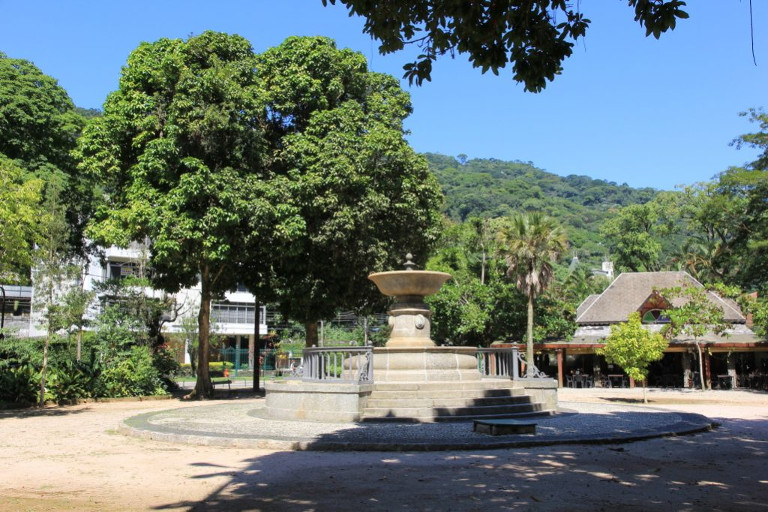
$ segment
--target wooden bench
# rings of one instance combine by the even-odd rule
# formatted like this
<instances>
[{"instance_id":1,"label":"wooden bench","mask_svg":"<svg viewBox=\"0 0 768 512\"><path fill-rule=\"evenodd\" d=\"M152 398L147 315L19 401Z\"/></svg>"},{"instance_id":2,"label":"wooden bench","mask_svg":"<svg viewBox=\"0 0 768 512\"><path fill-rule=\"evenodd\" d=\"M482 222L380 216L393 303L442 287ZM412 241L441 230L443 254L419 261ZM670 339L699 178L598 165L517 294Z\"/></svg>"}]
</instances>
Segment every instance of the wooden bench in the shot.
<instances>
[{"instance_id":1,"label":"wooden bench","mask_svg":"<svg viewBox=\"0 0 768 512\"><path fill-rule=\"evenodd\" d=\"M225 384L228 386L228 390L231 391L231 383L232 383L231 379L225 378L218 378L216 379L211 379L211 383L213 388L215 389L217 385L221 385Z\"/></svg>"},{"instance_id":2,"label":"wooden bench","mask_svg":"<svg viewBox=\"0 0 768 512\"><path fill-rule=\"evenodd\" d=\"M475 432L492 435L523 434L536 434L536 422L508 419L483 419L474 421L473 430Z\"/></svg>"}]
</instances>

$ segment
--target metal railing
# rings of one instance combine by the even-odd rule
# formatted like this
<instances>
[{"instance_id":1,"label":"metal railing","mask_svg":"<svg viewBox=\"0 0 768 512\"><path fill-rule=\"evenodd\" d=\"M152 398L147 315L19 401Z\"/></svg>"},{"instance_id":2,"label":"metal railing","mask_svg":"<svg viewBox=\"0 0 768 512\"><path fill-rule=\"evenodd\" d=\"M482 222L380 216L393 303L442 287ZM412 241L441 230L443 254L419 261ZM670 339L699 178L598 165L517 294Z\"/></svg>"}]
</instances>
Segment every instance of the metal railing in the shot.
<instances>
[{"instance_id":1,"label":"metal railing","mask_svg":"<svg viewBox=\"0 0 768 512\"><path fill-rule=\"evenodd\" d=\"M517 347L494 348L478 348L477 356L478 360L478 368L484 378L496 378L518 380L528 378L525 371L526 363L524 356L520 353ZM548 376L533 366L533 378L547 378Z\"/></svg>"},{"instance_id":2,"label":"metal railing","mask_svg":"<svg viewBox=\"0 0 768 512\"><path fill-rule=\"evenodd\" d=\"M366 382L373 382L373 347L312 347L303 350L303 381L328 381L361 383Z\"/></svg>"}]
</instances>

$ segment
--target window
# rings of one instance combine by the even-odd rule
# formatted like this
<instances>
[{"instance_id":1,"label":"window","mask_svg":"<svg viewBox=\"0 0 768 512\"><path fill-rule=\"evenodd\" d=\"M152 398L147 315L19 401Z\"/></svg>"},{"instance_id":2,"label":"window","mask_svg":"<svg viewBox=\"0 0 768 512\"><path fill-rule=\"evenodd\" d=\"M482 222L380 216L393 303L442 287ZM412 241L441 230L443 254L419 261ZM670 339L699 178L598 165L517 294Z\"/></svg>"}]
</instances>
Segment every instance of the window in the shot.
<instances>
[{"instance_id":1,"label":"window","mask_svg":"<svg viewBox=\"0 0 768 512\"><path fill-rule=\"evenodd\" d=\"M654 309L648 311L643 315L642 319L642 323L647 324L665 324L671 322L668 316L664 315L662 310Z\"/></svg>"},{"instance_id":2,"label":"window","mask_svg":"<svg viewBox=\"0 0 768 512\"><path fill-rule=\"evenodd\" d=\"M247 324L254 325L254 305L246 303L222 302L213 302L211 308L211 316L214 322L222 323ZM260 321L263 322L262 314L260 316Z\"/></svg>"},{"instance_id":3,"label":"window","mask_svg":"<svg viewBox=\"0 0 768 512\"><path fill-rule=\"evenodd\" d=\"M138 271L138 265L133 262L109 262L107 270L107 279L122 279L131 276L137 275Z\"/></svg>"}]
</instances>

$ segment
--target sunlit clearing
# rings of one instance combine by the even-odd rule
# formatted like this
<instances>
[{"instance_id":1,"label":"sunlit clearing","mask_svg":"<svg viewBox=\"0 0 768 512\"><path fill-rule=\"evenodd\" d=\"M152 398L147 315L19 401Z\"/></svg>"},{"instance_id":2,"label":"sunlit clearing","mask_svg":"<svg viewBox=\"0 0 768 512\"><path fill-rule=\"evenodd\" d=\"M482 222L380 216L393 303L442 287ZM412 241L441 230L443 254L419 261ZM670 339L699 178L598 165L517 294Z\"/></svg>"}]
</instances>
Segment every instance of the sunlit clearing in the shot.
<instances>
[{"instance_id":1,"label":"sunlit clearing","mask_svg":"<svg viewBox=\"0 0 768 512\"><path fill-rule=\"evenodd\" d=\"M400 459L382 459L382 463L393 464L397 464L401 463Z\"/></svg>"},{"instance_id":2,"label":"sunlit clearing","mask_svg":"<svg viewBox=\"0 0 768 512\"><path fill-rule=\"evenodd\" d=\"M711 486L718 487L724 489L731 487L728 485L720 482L716 482L703 480L696 483L700 486Z\"/></svg>"},{"instance_id":3,"label":"sunlit clearing","mask_svg":"<svg viewBox=\"0 0 768 512\"><path fill-rule=\"evenodd\" d=\"M552 460L546 460L542 462L544 464L555 467L566 467L566 464L564 464L560 462Z\"/></svg>"}]
</instances>

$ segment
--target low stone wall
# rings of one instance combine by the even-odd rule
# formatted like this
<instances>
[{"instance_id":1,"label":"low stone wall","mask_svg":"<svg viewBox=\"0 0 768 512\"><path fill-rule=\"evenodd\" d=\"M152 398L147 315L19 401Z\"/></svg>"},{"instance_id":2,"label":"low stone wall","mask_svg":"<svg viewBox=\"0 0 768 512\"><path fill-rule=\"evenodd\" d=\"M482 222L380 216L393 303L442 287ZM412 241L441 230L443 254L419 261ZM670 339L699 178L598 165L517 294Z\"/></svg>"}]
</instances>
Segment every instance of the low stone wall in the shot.
<instances>
[{"instance_id":1,"label":"low stone wall","mask_svg":"<svg viewBox=\"0 0 768 512\"><path fill-rule=\"evenodd\" d=\"M373 385L369 383L360 384L337 382L309 382L294 380L265 382L267 415L273 419L318 421L323 422L354 422L359 420L362 412L373 389Z\"/></svg>"},{"instance_id":2,"label":"low stone wall","mask_svg":"<svg viewBox=\"0 0 768 512\"><path fill-rule=\"evenodd\" d=\"M558 384L556 379L548 378L533 378L529 379L520 379L515 382L521 383L525 390L526 394L530 396L533 402L541 402L543 407L548 410L554 411L558 411L558 399L557 394Z\"/></svg>"}]
</instances>

